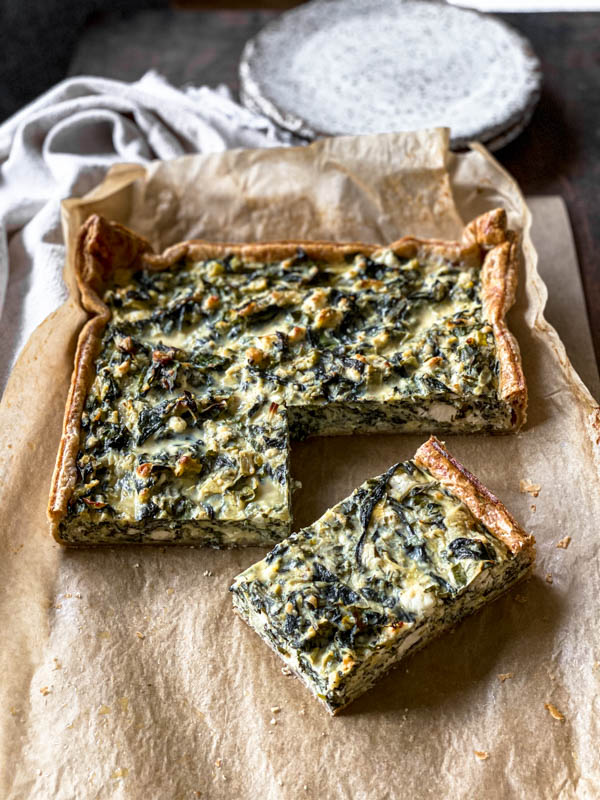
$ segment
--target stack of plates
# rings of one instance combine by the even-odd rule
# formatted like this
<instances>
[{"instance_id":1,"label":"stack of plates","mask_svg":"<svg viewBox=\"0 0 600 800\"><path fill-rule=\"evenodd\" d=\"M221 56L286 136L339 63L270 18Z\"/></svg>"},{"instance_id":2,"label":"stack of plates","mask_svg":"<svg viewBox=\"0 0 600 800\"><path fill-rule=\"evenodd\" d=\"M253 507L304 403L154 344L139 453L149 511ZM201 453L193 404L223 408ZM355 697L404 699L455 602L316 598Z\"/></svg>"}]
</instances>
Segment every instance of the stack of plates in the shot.
<instances>
[{"instance_id":1,"label":"stack of plates","mask_svg":"<svg viewBox=\"0 0 600 800\"><path fill-rule=\"evenodd\" d=\"M279 16L246 45L240 66L242 100L246 106L268 116L283 128L309 140L324 135L373 133L441 126L450 127L452 147L464 148L475 139L496 150L518 135L528 123L540 93L541 75L539 63L528 42L498 19L433 0L315 0Z\"/></svg>"}]
</instances>

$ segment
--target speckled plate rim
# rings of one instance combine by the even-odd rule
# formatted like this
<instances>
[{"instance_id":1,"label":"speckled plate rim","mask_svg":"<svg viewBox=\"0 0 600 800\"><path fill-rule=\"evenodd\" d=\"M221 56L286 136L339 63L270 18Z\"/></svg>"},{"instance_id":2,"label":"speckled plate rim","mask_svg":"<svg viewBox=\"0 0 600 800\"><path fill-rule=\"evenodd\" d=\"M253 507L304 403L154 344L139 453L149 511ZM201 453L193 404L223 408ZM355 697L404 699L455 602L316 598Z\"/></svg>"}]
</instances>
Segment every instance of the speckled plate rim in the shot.
<instances>
[{"instance_id":1,"label":"speckled plate rim","mask_svg":"<svg viewBox=\"0 0 600 800\"><path fill-rule=\"evenodd\" d=\"M280 127L307 141L330 136L348 135L347 130L324 131L312 126L296 113L280 107L261 86L261 82L253 74L252 63L264 37L279 26L283 18L303 13L306 8L321 5L331 6L332 2L343 2L343 0L314 0L285 12L268 24L246 43L239 63L240 89L240 98L244 106L271 119ZM532 80L531 86L524 95L521 108L506 117L501 123L484 128L478 134L465 137L451 137L450 145L453 150L468 150L470 141L479 141L491 151L500 149L518 136L528 125L541 94L542 72L540 61L534 52L528 39L510 25L494 16L476 10L450 6L457 11L491 20L505 29L518 41L526 57ZM445 0L427 0L428 4L437 3L447 8Z\"/></svg>"}]
</instances>

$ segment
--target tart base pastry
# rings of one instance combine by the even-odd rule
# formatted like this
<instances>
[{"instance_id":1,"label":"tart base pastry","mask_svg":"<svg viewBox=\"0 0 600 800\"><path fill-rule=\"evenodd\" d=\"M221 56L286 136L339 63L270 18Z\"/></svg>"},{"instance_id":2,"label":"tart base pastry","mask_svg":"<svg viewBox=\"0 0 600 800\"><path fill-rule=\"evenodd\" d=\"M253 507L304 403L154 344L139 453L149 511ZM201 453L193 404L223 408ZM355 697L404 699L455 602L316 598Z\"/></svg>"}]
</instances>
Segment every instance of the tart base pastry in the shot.
<instances>
[{"instance_id":1,"label":"tart base pastry","mask_svg":"<svg viewBox=\"0 0 600 800\"><path fill-rule=\"evenodd\" d=\"M370 688L384 672L468 615L500 595L529 572L535 557L534 539L525 533L497 498L448 453L441 442L432 436L417 452L413 460L394 465L385 474L368 481L311 525L278 544L266 557L240 574L231 586L234 608L325 706L333 715Z\"/></svg>"},{"instance_id":2,"label":"tart base pastry","mask_svg":"<svg viewBox=\"0 0 600 800\"><path fill-rule=\"evenodd\" d=\"M524 422L527 396L518 347L504 320L515 296L518 244L499 208L472 221L458 243L406 237L384 248L357 243L285 242L262 244L215 244L199 241L184 242L156 256L147 241L121 226L94 215L85 223L79 236L76 268L82 303L91 316L80 335L49 506L52 530L58 541L73 545L122 542L199 543L219 547L276 543L290 532L289 440L309 435L366 432L509 432Z\"/></svg>"}]
</instances>

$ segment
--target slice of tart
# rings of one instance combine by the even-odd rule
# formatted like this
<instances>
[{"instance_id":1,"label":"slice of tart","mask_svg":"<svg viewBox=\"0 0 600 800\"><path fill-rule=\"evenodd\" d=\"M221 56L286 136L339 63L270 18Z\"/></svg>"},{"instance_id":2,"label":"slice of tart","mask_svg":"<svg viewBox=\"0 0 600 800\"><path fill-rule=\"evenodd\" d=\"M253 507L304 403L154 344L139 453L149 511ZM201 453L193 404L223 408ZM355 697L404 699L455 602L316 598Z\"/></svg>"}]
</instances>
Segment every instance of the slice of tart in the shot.
<instances>
[{"instance_id":1,"label":"slice of tart","mask_svg":"<svg viewBox=\"0 0 600 800\"><path fill-rule=\"evenodd\" d=\"M234 608L333 714L365 692L389 668L486 603L496 598L529 572L535 557L534 539L525 533L498 499L446 451L442 443L432 436L416 453L414 459L391 467L385 474L366 482L314 523L275 546L265 558L238 575L232 586Z\"/></svg>"},{"instance_id":2,"label":"slice of tart","mask_svg":"<svg viewBox=\"0 0 600 800\"><path fill-rule=\"evenodd\" d=\"M80 336L49 508L53 534L62 543L173 542L227 546L276 543L290 533L289 439L310 435L393 431L506 432L518 429L525 419L527 394L517 344L504 323L515 294L518 244L500 208L471 221L458 243L406 237L385 247L357 243L293 242L262 244L214 244L198 241L185 242L154 255L148 242L118 224L91 216L80 232L75 268L83 306L92 315Z\"/></svg>"}]
</instances>

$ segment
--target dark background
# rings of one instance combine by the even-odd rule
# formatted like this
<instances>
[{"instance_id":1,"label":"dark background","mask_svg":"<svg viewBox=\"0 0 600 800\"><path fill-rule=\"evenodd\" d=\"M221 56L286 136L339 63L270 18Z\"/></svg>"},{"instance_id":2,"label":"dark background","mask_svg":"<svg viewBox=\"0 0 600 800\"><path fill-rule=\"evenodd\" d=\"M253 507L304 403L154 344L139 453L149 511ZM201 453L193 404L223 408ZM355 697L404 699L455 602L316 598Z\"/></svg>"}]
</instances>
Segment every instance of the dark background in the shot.
<instances>
[{"instance_id":1,"label":"dark background","mask_svg":"<svg viewBox=\"0 0 600 800\"><path fill-rule=\"evenodd\" d=\"M69 75L92 74L129 81L135 80L150 68L158 70L176 87L187 83L214 86L224 82L236 93L238 86L237 64L245 42L282 10L296 4L291 0L230 0L226 4L186 0L174 3L158 0L4 0L0 8L0 120L4 119L54 84ZM562 194L571 217L581 269L597 361L600 355L600 19L599 13L497 14L529 39L542 62L544 84L541 98L528 129L513 142L495 154L521 185L524 194Z\"/></svg>"}]
</instances>

